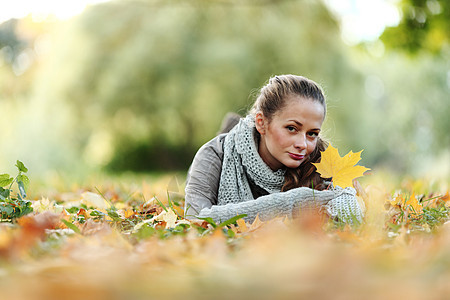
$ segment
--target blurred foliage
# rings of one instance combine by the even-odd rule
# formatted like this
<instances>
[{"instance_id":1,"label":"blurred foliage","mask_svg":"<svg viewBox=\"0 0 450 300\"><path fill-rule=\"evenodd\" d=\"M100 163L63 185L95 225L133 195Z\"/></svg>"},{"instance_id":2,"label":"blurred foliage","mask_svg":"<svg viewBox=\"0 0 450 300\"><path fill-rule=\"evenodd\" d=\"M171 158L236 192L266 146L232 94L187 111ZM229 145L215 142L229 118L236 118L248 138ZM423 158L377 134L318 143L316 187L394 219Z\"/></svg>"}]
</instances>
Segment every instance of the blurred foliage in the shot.
<instances>
[{"instance_id":1,"label":"blurred foliage","mask_svg":"<svg viewBox=\"0 0 450 300\"><path fill-rule=\"evenodd\" d=\"M437 175L449 172L448 164L450 157L449 147L450 139L445 128L450 128L448 117L450 110L448 103L450 87L447 67L440 57L424 57L413 61L403 55L388 53L382 59L367 60L359 66L362 72L366 72L367 76L364 83L366 93L364 110L360 111L364 120L359 124L360 130L371 136L361 138L365 143L366 150L362 157L371 151L376 151L376 158L372 163L389 167L394 171L409 172L433 172Z\"/></svg>"},{"instance_id":2,"label":"blurred foliage","mask_svg":"<svg viewBox=\"0 0 450 300\"><path fill-rule=\"evenodd\" d=\"M253 100L248 98L251 90L260 86L273 74L286 73L302 74L337 87L341 80L339 74L344 70L358 81L358 75L350 70L338 38L338 27L323 5L307 1L298 2L282 1L276 3L225 4L220 2L197 2L157 3L137 1L123 1L94 6L68 25L55 40L54 51L39 75L36 86L36 109L50 117L47 125L62 141L71 137L69 153L76 147L75 154L82 153L88 162L105 164L113 170L134 169L186 168L199 146L214 136L219 128L222 117L229 111L237 111L244 115ZM331 81L324 78L336 78Z\"/></svg>"},{"instance_id":3,"label":"blurred foliage","mask_svg":"<svg viewBox=\"0 0 450 300\"><path fill-rule=\"evenodd\" d=\"M0 112L7 111L0 120L2 140L9 141L2 150L0 164L21 158L36 172L52 169L74 172L102 168L115 171L131 170L136 171L186 169L198 148L217 133L223 116L230 110L245 115L258 90L271 75L288 73L304 75L320 83L326 91L328 100L328 114L324 128L325 136L344 152L365 149L362 164L371 167L379 163L401 172L421 169L435 157L449 159L449 107L447 103L450 86L448 67L443 61L448 53L443 51L441 56L417 56L413 61L403 54L386 52L383 43L376 41L351 49L340 40L339 25L322 2L305 0L299 1L199 1L114 1L91 6L80 15L66 22L34 22L29 18L22 20L8 30L27 43L17 54L24 62L16 73L5 59L0 64L0 77L5 84L0 90Z\"/></svg>"},{"instance_id":4,"label":"blurred foliage","mask_svg":"<svg viewBox=\"0 0 450 300\"><path fill-rule=\"evenodd\" d=\"M15 32L15 28L18 21L19 20L13 19L0 24L0 49L2 49L1 53L5 62L12 64L17 56L23 49L26 44L24 41L20 40L20 37L17 36Z\"/></svg>"},{"instance_id":5,"label":"blurred foliage","mask_svg":"<svg viewBox=\"0 0 450 300\"><path fill-rule=\"evenodd\" d=\"M402 16L401 22L398 26L386 29L382 36L382 40L390 47L403 49L411 53L416 53L421 50L423 50L437 54L441 54L441 51L449 51L450 45L450 2L447 0L401 0L400 5Z\"/></svg>"}]
</instances>

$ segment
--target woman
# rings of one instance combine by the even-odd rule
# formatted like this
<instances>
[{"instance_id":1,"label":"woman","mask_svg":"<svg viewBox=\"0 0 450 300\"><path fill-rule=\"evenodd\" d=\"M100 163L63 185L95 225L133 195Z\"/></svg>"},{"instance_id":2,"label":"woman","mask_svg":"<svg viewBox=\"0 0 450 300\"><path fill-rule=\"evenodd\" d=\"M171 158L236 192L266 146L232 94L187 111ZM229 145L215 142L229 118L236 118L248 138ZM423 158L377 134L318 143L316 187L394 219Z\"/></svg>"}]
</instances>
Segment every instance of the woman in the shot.
<instances>
[{"instance_id":1,"label":"woman","mask_svg":"<svg viewBox=\"0 0 450 300\"><path fill-rule=\"evenodd\" d=\"M251 221L259 214L261 221L280 216L294 217L299 210L312 207L323 208L332 216L347 222L362 221L362 212L355 195L355 190L351 188L331 188L315 171L315 167L310 163L320 161L320 152L326 148L326 144L319 136L326 112L325 96L318 85L305 77L292 75L283 75L270 78L269 82L261 90L249 114L239 122L230 132L219 135L201 147L197 153L190 168L186 184L185 217L210 217L219 223L240 214L247 214L246 220Z\"/></svg>"}]
</instances>

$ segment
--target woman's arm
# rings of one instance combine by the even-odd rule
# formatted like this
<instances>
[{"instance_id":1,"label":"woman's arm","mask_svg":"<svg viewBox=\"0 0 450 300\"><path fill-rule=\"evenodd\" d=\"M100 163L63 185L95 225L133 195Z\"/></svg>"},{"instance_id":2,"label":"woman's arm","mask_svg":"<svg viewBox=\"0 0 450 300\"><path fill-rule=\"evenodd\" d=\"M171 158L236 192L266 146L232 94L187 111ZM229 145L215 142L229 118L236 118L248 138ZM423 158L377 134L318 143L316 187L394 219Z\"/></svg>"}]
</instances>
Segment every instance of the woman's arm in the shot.
<instances>
[{"instance_id":1,"label":"woman's arm","mask_svg":"<svg viewBox=\"0 0 450 300\"><path fill-rule=\"evenodd\" d=\"M217 205L218 193L223 155L223 141L226 135L219 135L201 147L195 156L189 171L186 183L185 196L185 218L207 217L211 217L218 222L227 220L239 214L247 214L246 220L251 221L258 215L263 221L277 216L284 215L291 217L293 209L322 205L327 203L342 192L334 190L324 191L319 191L308 188L299 188L284 192L276 193L260 197L256 199L242 199L241 203L222 205Z\"/></svg>"},{"instance_id":2,"label":"woman's arm","mask_svg":"<svg viewBox=\"0 0 450 300\"><path fill-rule=\"evenodd\" d=\"M260 219L263 221L282 216L286 216L292 218L294 214L306 209L323 207L330 217L331 217L350 224L362 224L364 214L355 196L356 192L353 188L349 188L343 189L339 187L329 190L319 191L304 187L300 187L285 192L275 193L260 197L256 199L238 203L219 206L215 205L209 208L202 209L197 217L203 218L210 217L217 222L223 222L239 214L246 214L245 221L252 222L258 214Z\"/></svg>"},{"instance_id":3,"label":"woman's arm","mask_svg":"<svg viewBox=\"0 0 450 300\"><path fill-rule=\"evenodd\" d=\"M319 207L326 204L331 200L342 194L343 190L339 189L319 191L304 187L300 187L284 192L275 193L263 196L256 199L233 204L221 205L216 205L201 210L197 217L201 218L210 217L217 222L223 222L239 214L246 214L245 221L252 222L259 214L259 218L263 221L271 219L280 216L287 216L292 219L292 213L297 209L306 209Z\"/></svg>"},{"instance_id":4,"label":"woman's arm","mask_svg":"<svg viewBox=\"0 0 450 300\"><path fill-rule=\"evenodd\" d=\"M223 141L226 135L219 135L201 147L195 156L188 173L185 191L185 218L193 218L204 208L209 208L214 205L217 205L219 183L222 166L223 152Z\"/></svg>"}]
</instances>

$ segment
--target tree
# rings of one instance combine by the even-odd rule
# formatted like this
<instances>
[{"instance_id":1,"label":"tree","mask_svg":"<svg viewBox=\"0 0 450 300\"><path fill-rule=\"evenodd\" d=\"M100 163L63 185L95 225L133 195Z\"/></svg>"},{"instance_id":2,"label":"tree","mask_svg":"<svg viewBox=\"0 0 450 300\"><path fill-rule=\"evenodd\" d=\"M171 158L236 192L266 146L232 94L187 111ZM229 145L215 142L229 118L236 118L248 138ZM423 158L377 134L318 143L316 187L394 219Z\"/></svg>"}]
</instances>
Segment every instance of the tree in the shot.
<instances>
[{"instance_id":1,"label":"tree","mask_svg":"<svg viewBox=\"0 0 450 300\"><path fill-rule=\"evenodd\" d=\"M155 3L151 1L117 1L91 7L61 30L61 34L54 42L55 47L36 84L36 105L45 115L48 126L59 132L59 141L64 140L70 151L76 151L93 164L101 162L116 170L130 169L137 170L186 168L199 146L214 136L220 127L221 119L229 110L244 114L254 98L250 94L273 75L283 73L302 74L321 83L347 101L358 98L357 93L346 89L343 82L358 82L358 77L344 55L337 24L321 2L284 0L275 2L267 1L232 2L212 1L180 1ZM352 119L336 115L336 119L346 120L350 123ZM49 111L58 112L49 118ZM57 151L64 156L69 151ZM345 72L345 80L339 75ZM64 110L68 114L62 117Z\"/></svg>"},{"instance_id":2,"label":"tree","mask_svg":"<svg viewBox=\"0 0 450 300\"><path fill-rule=\"evenodd\" d=\"M401 21L398 26L387 28L382 35L381 39L386 45L393 48L405 50L410 53L415 54L421 51L426 51L437 55L445 51L449 52L450 42L450 1L446 0L402 0L399 5L402 15Z\"/></svg>"}]
</instances>

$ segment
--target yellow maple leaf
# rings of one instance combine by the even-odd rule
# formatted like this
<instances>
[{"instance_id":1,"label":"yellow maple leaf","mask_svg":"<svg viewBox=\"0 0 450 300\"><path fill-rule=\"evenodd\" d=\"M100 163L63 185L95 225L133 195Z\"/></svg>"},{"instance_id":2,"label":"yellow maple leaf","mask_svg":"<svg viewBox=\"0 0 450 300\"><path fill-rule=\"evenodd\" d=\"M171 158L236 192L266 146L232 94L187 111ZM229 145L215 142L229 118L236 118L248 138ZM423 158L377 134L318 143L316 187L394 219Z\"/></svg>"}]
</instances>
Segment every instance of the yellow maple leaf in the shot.
<instances>
[{"instance_id":1,"label":"yellow maple leaf","mask_svg":"<svg viewBox=\"0 0 450 300\"><path fill-rule=\"evenodd\" d=\"M358 177L361 177L365 171L370 169L365 167L356 165L361 158L361 154L362 150L360 152L354 153L351 151L343 157L340 156L337 149L330 144L325 151L321 153L321 163L312 163L317 168L317 172L321 175L322 178L331 178L335 186L339 186L343 188L352 186L352 180Z\"/></svg>"}]
</instances>

